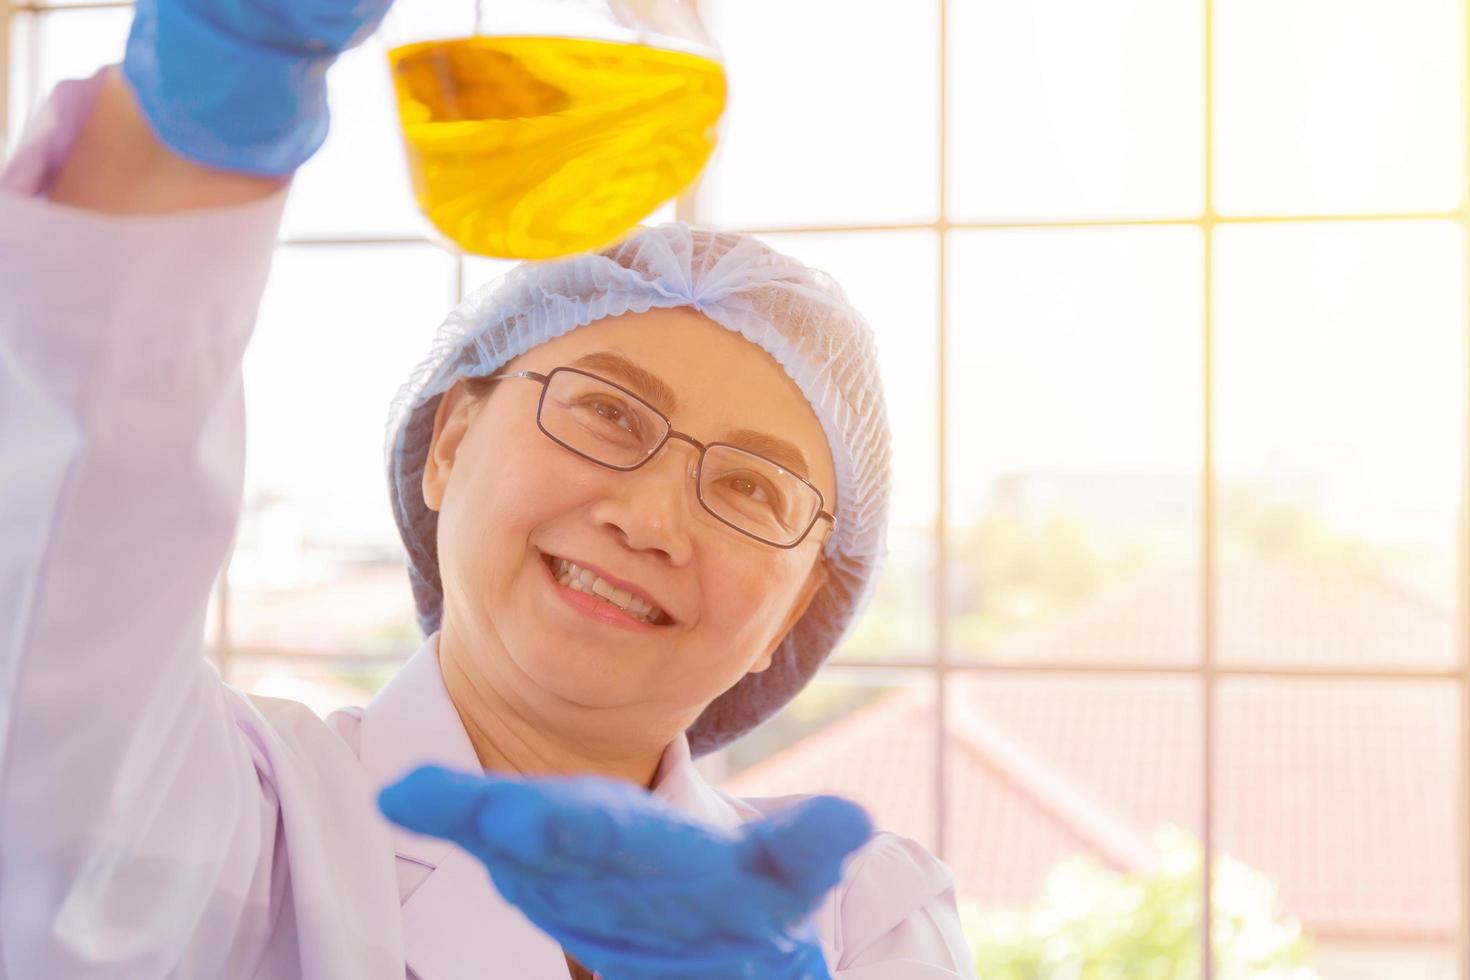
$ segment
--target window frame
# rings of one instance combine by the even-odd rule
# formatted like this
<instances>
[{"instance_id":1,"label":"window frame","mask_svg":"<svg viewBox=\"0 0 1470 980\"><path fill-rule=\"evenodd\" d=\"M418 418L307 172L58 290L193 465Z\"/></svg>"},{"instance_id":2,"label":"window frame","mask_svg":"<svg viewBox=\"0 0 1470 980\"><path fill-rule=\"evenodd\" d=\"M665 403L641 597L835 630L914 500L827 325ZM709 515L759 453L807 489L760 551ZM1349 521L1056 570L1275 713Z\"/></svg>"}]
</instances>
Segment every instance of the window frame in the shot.
<instances>
[{"instance_id":1,"label":"window frame","mask_svg":"<svg viewBox=\"0 0 1470 980\"><path fill-rule=\"evenodd\" d=\"M933 644L923 658L853 661L832 657L833 676L872 678L926 676L935 686L935 758L929 760L934 777L937 854L943 860L947 826L947 741L946 697L951 673L1047 674L1060 671L1075 675L1182 674L1197 678L1202 692L1200 780L1202 844L1208 859L1216 854L1215 782L1217 739L1215 720L1220 679L1228 677L1390 679L1430 679L1454 682L1459 696L1459 785L1456 801L1461 832L1459 874L1461 917L1458 946L1460 973L1470 970L1470 491L1470 451L1462 453L1457 544L1457 666L1443 669L1368 670L1235 667L1216 663L1213 622L1217 523L1214 462L1213 325L1213 246L1216 227L1274 222L1454 221L1470 243L1470 148L1463 147L1469 127L1462 128L1463 181L1459 208L1443 212L1219 215L1214 208L1214 0L1199 0L1204 5L1204 196L1202 213L1184 218L967 222L949 220L949 42L946 29L953 0L931 0L938 5L937 57L939 113L936 220L927 223L837 224L734 229L753 234L869 234L896 231L932 231L937 243L937 345L935 403L939 428L935 484ZM948 555L946 341L949 328L946 281L952 231L1098 227L1127 228L1178 224L1199 228L1203 237L1203 373L1201 485L1201 543L1202 658L1197 665L1141 667L1101 663L993 664L949 660ZM0 135L7 135L23 121L10 118L12 29L17 15L32 16L23 83L27 104L34 103L42 74L40 34L48 17L73 11L128 8L128 0L86 0L76 3L0 0ZM232 642L227 558L212 593L219 636L207 651L227 680L233 658L312 664L328 668L369 668L402 662L402 657L306 654L298 651L246 649ZM283 250L334 244L366 248L427 242L422 236L289 237L277 243ZM1209 910L1213 860L1204 861L1199 926L1203 978L1210 980L1215 971ZM1461 109L1470 106L1470 0L1458 0ZM1461 249L1465 270L1461 329L1462 351L1470 350L1470 248ZM675 217L698 224L700 219L696 186L676 200ZM1470 359L1461 364L1462 431L1470 434ZM455 296L465 295L467 256L455 252Z\"/></svg>"}]
</instances>

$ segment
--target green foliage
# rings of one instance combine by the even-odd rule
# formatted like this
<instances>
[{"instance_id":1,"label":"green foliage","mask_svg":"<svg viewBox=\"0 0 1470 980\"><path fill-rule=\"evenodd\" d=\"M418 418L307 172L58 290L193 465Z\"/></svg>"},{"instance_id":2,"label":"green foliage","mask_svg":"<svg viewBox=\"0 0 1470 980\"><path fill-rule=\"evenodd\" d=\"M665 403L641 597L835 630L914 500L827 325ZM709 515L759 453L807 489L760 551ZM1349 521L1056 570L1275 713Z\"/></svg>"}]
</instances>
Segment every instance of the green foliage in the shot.
<instances>
[{"instance_id":1,"label":"green foliage","mask_svg":"<svg viewBox=\"0 0 1470 980\"><path fill-rule=\"evenodd\" d=\"M1050 871L1039 903L1027 910L985 909L972 902L962 903L961 912L981 980L1194 980L1201 975L1198 929L1202 862L1201 844L1185 831L1168 826L1156 834L1157 868L1145 878L1119 874L1086 857L1067 859ZM1319 980L1317 972L1304 964L1309 946L1297 923L1280 915L1275 884L1264 875L1225 855L1216 859L1213 886L1213 938L1217 961L1215 975L1222 980Z\"/></svg>"},{"instance_id":2,"label":"green foliage","mask_svg":"<svg viewBox=\"0 0 1470 980\"><path fill-rule=\"evenodd\" d=\"M1302 569L1339 573L1372 574L1380 565L1373 546L1366 540L1351 536L1329 526L1317 505L1275 491L1265 479L1223 481L1218 494L1218 518L1222 538L1247 553Z\"/></svg>"},{"instance_id":3,"label":"green foliage","mask_svg":"<svg viewBox=\"0 0 1470 980\"><path fill-rule=\"evenodd\" d=\"M890 539L900 539L901 543L885 557L879 585L863 614L841 646L841 658L850 661L890 660L914 653L926 654L932 645L934 611L933 560L928 548L932 529L890 528ZM913 548L916 539L923 546Z\"/></svg>"},{"instance_id":4,"label":"green foliage","mask_svg":"<svg viewBox=\"0 0 1470 980\"><path fill-rule=\"evenodd\" d=\"M994 641L1021 625L1043 620L1141 569L1161 548L1143 528L1116 529L1090 525L1071 509L1059 504L1036 516L1023 518L1001 510L989 510L977 524L960 532L954 556L960 567L961 594L957 597L953 635L958 645L970 649L986 649Z\"/></svg>"}]
</instances>

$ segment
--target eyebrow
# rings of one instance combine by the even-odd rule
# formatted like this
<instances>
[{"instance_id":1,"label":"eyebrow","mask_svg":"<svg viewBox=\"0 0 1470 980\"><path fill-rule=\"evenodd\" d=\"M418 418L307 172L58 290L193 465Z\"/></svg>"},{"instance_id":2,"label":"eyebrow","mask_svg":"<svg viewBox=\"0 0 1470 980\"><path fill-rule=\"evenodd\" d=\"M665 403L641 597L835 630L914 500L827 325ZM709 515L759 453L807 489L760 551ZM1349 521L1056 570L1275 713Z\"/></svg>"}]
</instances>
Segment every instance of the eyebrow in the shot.
<instances>
[{"instance_id":1,"label":"eyebrow","mask_svg":"<svg viewBox=\"0 0 1470 980\"><path fill-rule=\"evenodd\" d=\"M622 355L612 351L598 351L576 358L570 366L584 368L615 377L640 394L667 416L672 416L678 409L678 399L670 386L658 377ZM721 440L767 458L804 479L809 479L807 459L797 446L787 440L754 430L742 429L727 433Z\"/></svg>"},{"instance_id":2,"label":"eyebrow","mask_svg":"<svg viewBox=\"0 0 1470 980\"><path fill-rule=\"evenodd\" d=\"M767 458L805 480L808 480L806 459L799 449L788 441L753 430L737 430L727 434L722 441L737 445L748 451Z\"/></svg>"},{"instance_id":3,"label":"eyebrow","mask_svg":"<svg viewBox=\"0 0 1470 980\"><path fill-rule=\"evenodd\" d=\"M581 356L570 364L574 367L582 367L617 378L639 393L667 416L672 416L677 409L678 401L674 391L660 378L623 356L611 351L600 351Z\"/></svg>"}]
</instances>

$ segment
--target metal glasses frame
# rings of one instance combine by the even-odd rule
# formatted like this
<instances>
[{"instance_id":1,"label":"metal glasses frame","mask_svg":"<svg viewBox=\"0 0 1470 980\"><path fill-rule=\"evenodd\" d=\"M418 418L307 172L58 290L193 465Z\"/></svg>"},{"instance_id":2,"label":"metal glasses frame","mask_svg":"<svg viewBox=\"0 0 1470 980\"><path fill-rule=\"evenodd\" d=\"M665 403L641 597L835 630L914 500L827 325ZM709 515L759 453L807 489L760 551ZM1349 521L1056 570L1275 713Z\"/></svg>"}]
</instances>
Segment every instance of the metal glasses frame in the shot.
<instances>
[{"instance_id":1,"label":"metal glasses frame","mask_svg":"<svg viewBox=\"0 0 1470 980\"><path fill-rule=\"evenodd\" d=\"M493 375L483 380L490 381L519 378L535 381L543 387L536 407L536 425L546 436L569 452L602 466L622 472L636 470L654 459L671 438L677 438L690 444L700 451L694 474L696 496L702 507L720 522L742 534L776 548L791 549L800 546L819 519L825 519L835 528L835 516L825 510L825 497L814 484L774 461L733 444L718 442L704 443L685 433L674 429L670 419L638 394L615 382L596 374L576 368L562 366L555 368L548 374L531 371L512 372ZM581 375L610 386L623 393L663 421L666 433L641 461L628 466L619 466L589 455L568 444L549 431L542 422L542 410L552 377L562 372ZM807 486L817 495L818 509L793 543L781 544L742 528L721 516L703 498L700 476L707 451L716 446L722 446L765 461Z\"/></svg>"}]
</instances>

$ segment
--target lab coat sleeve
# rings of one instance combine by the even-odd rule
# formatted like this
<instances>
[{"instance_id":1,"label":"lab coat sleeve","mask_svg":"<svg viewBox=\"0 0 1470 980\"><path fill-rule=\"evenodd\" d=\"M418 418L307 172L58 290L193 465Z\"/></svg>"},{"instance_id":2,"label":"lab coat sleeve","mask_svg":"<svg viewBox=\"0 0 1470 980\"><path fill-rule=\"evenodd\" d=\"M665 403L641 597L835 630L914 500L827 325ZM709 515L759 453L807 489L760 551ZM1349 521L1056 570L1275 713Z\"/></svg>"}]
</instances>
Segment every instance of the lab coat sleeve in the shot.
<instances>
[{"instance_id":1,"label":"lab coat sleeve","mask_svg":"<svg viewBox=\"0 0 1470 980\"><path fill-rule=\"evenodd\" d=\"M232 717L225 686L203 657L203 620L213 581L232 545L242 489L244 417L241 363L269 266L286 190L247 205L162 215L112 216L56 205L43 196L44 183L67 153L100 88L101 75L59 85L0 175L0 977L237 976L240 944L260 943L261 891L269 898L275 803L261 777L262 756Z\"/></svg>"},{"instance_id":2,"label":"lab coat sleeve","mask_svg":"<svg viewBox=\"0 0 1470 980\"><path fill-rule=\"evenodd\" d=\"M832 972L835 980L977 980L975 958L961 929L952 871L922 845L906 837L883 830L853 859L859 863L846 877L835 906L841 958Z\"/></svg>"}]
</instances>

